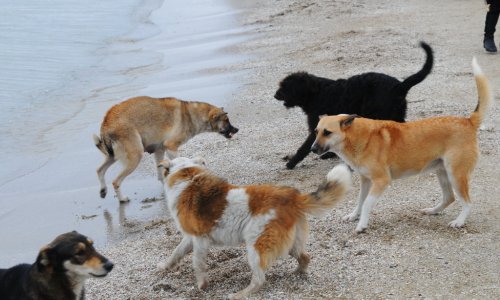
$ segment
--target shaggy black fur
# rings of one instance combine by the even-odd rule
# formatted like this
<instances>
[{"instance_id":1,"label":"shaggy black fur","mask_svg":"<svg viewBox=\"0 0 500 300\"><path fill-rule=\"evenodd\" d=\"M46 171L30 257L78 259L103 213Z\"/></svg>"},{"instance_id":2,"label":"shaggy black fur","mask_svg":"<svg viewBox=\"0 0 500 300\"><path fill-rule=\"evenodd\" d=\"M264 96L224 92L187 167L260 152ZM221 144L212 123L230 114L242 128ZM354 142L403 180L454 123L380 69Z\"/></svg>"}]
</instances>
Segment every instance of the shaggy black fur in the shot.
<instances>
[{"instance_id":1,"label":"shaggy black fur","mask_svg":"<svg viewBox=\"0 0 500 300\"><path fill-rule=\"evenodd\" d=\"M335 80L319 77L303 72L294 73L284 78L274 96L277 100L282 101L285 107L290 108L297 106L301 108L307 116L307 120L310 134L294 156L284 158L289 160L286 165L288 169L292 169L308 155L315 138L314 130L319 120L319 115L354 114L367 118L400 121L405 122L407 104L406 95L411 88L425 79L431 71L433 64L433 55L431 47L422 41L420 44L427 56L426 61L422 69L402 82L391 76L384 74L371 72L353 76L347 79L341 79Z\"/></svg>"}]
</instances>

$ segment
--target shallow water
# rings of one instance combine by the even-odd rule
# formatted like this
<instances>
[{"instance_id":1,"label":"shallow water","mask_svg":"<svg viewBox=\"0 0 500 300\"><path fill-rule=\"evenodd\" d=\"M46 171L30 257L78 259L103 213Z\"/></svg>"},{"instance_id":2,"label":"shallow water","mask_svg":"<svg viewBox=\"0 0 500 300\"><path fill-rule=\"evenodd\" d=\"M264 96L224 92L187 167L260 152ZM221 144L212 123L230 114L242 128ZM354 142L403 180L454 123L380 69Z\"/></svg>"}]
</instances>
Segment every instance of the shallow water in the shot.
<instances>
[{"instance_id":1,"label":"shallow water","mask_svg":"<svg viewBox=\"0 0 500 300\"><path fill-rule=\"evenodd\" d=\"M95 170L102 161L102 154L93 146L92 134L97 133L105 111L121 100L138 95L171 96L223 105L230 103L231 92L238 86L237 74L216 71L224 66L248 58L229 53L223 49L247 38L246 28L240 26L235 18L243 11L224 0L196 1L166 0L84 1L52 0L42 2L31 0L4 3L0 12L0 114L0 241L0 268L24 261L33 261L40 247L49 242L58 234L72 230L77 230L93 238L100 247L134 229L134 223L153 219L165 213L164 201L140 201L161 195L161 188L154 174L134 174L125 180L124 193L132 197L131 203L121 206L114 197L110 181L119 169L113 167L107 175L109 193L105 200L100 199L98 193L99 188Z\"/></svg>"}]
</instances>

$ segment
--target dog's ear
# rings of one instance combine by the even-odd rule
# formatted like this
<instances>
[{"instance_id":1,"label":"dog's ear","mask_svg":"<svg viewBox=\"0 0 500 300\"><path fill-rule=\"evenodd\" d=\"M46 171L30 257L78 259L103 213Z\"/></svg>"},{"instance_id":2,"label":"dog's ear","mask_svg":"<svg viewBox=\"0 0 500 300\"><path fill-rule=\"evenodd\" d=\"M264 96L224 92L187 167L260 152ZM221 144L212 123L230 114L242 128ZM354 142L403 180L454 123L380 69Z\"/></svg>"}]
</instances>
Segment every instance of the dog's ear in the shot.
<instances>
[{"instance_id":1,"label":"dog's ear","mask_svg":"<svg viewBox=\"0 0 500 300\"><path fill-rule=\"evenodd\" d=\"M165 159L159 162L158 168L160 168L160 171L162 175L163 179L164 179L168 176L170 167L172 166L172 162L168 159Z\"/></svg>"},{"instance_id":2,"label":"dog's ear","mask_svg":"<svg viewBox=\"0 0 500 300\"><path fill-rule=\"evenodd\" d=\"M197 164L198 164L205 166L206 164L206 160L205 162L204 158L200 157L197 157L192 159L194 163L195 162Z\"/></svg>"},{"instance_id":3,"label":"dog's ear","mask_svg":"<svg viewBox=\"0 0 500 300\"><path fill-rule=\"evenodd\" d=\"M42 248L39 252L37 259L35 263L38 271L40 272L49 271L53 268L53 263L52 259L53 255L53 249L48 245Z\"/></svg>"},{"instance_id":4,"label":"dog's ear","mask_svg":"<svg viewBox=\"0 0 500 300\"><path fill-rule=\"evenodd\" d=\"M345 128L351 125L353 122L355 118L359 117L358 115L354 114L353 115L349 115L344 119L340 121L340 125L341 129Z\"/></svg>"},{"instance_id":5,"label":"dog's ear","mask_svg":"<svg viewBox=\"0 0 500 300\"><path fill-rule=\"evenodd\" d=\"M223 111L223 108L214 108L210 110L208 115L209 117L209 121L211 122L215 122L219 121L222 116L227 115L227 113Z\"/></svg>"}]
</instances>

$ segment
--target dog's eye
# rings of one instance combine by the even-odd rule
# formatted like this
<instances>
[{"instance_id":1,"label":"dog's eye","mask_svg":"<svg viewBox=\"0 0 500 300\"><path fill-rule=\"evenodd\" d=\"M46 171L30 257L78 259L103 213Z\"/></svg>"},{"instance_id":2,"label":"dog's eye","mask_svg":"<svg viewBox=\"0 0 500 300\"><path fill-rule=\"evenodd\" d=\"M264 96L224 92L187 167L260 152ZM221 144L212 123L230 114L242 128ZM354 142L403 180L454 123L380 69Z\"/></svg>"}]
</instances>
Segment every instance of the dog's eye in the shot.
<instances>
[{"instance_id":1,"label":"dog's eye","mask_svg":"<svg viewBox=\"0 0 500 300\"><path fill-rule=\"evenodd\" d=\"M325 129L324 128L323 135L325 136L329 136L332 132Z\"/></svg>"},{"instance_id":2,"label":"dog's eye","mask_svg":"<svg viewBox=\"0 0 500 300\"><path fill-rule=\"evenodd\" d=\"M82 256L86 253L85 252L84 250L81 250L77 251L75 255L78 256Z\"/></svg>"}]
</instances>

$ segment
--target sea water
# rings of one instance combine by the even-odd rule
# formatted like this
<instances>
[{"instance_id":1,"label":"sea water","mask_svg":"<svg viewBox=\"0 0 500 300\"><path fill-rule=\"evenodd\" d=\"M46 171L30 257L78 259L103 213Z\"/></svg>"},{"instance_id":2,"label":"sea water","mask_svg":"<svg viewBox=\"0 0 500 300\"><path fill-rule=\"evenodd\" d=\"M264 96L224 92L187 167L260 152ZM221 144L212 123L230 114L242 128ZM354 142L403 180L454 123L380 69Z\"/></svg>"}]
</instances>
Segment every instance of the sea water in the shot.
<instances>
[{"instance_id":1,"label":"sea water","mask_svg":"<svg viewBox=\"0 0 500 300\"><path fill-rule=\"evenodd\" d=\"M136 95L169 96L210 102L220 105L230 103L231 92L238 86L236 74L214 71L247 58L222 51L226 48L246 38L245 29L238 24L236 18L241 11L222 0L123 0L119 1L101 0L74 1L70 0L25 0L21 1L3 1L0 7L0 239L0 268L22 261L33 261L39 248L61 233L75 229L104 244L115 226L123 226L125 212L128 219L146 220L155 214L136 203L125 207L109 196L103 200L98 197L98 183L95 171L104 158L92 143L92 134L99 132L99 127L106 110L119 101ZM139 198L162 193L160 187L139 191L134 195ZM146 185L140 180L125 183L131 188ZM143 180L149 183L154 179L150 177Z\"/></svg>"}]
</instances>

